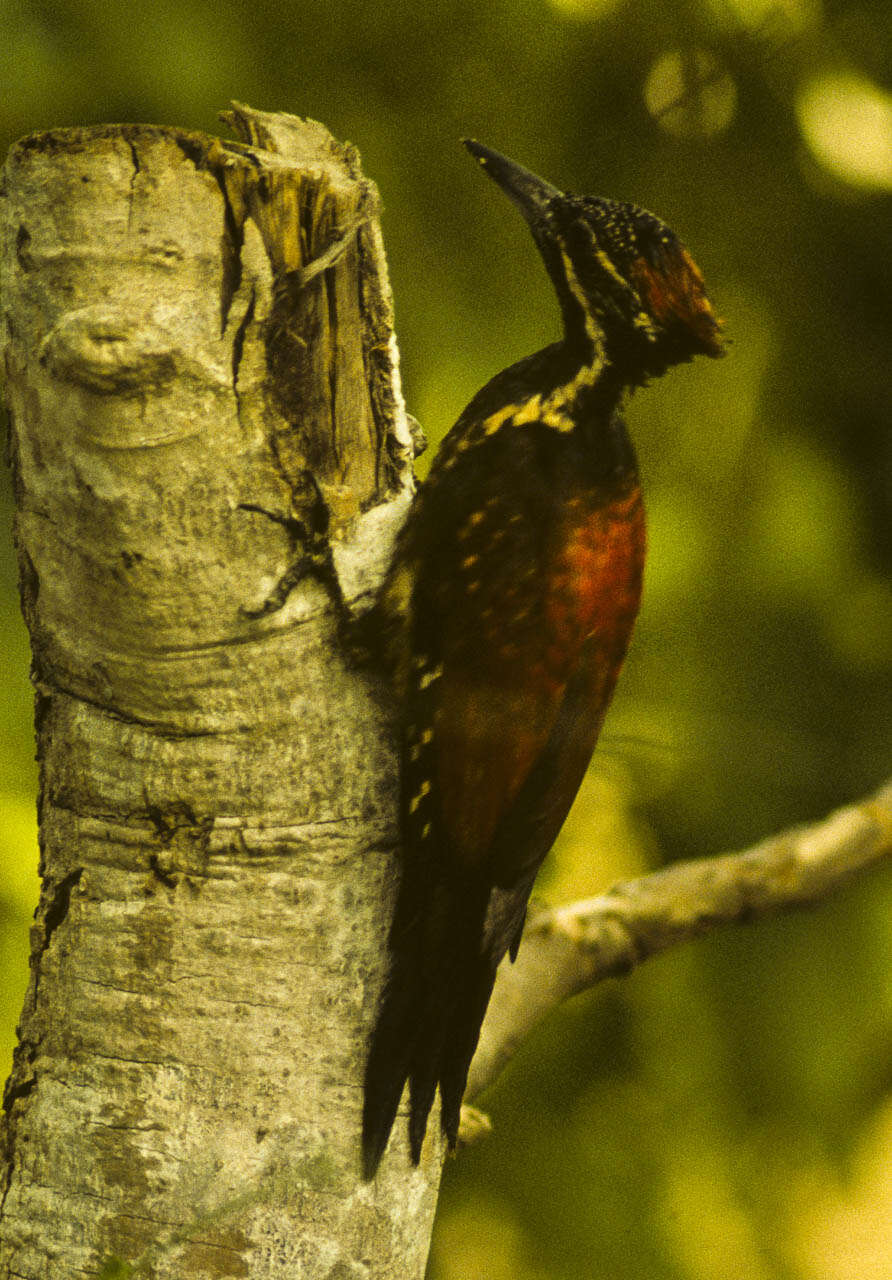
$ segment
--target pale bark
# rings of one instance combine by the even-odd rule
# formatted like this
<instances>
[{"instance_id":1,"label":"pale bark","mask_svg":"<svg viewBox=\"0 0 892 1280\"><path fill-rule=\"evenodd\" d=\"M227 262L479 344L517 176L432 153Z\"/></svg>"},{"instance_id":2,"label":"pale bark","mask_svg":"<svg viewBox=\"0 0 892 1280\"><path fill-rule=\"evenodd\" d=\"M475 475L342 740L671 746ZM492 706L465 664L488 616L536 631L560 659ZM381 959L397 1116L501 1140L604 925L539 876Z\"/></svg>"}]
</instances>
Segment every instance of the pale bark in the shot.
<instances>
[{"instance_id":1,"label":"pale bark","mask_svg":"<svg viewBox=\"0 0 892 1280\"><path fill-rule=\"evenodd\" d=\"M375 189L320 125L235 108L239 145L171 129L123 126L38 135L16 146L5 169L2 209L3 331L23 600L32 639L37 700L43 890L32 937L32 976L6 1102L0 1166L0 1279L59 1280L80 1276L272 1280L407 1280L423 1276L439 1178L441 1147L434 1123L419 1170L410 1168L400 1120L375 1184L359 1182L358 1141L363 1059L381 985L396 869L395 763L386 692L342 660L330 584L307 572L329 533L340 588L352 603L370 599L411 496L411 434L402 403ZM868 802L741 854L678 865L590 901L532 917L515 966L502 965L467 1094L479 1094L542 1015L567 996L713 926L826 896L855 871L890 852L890 788Z\"/></svg>"},{"instance_id":2,"label":"pale bark","mask_svg":"<svg viewBox=\"0 0 892 1280\"><path fill-rule=\"evenodd\" d=\"M469 1077L466 1097L474 1098L491 1083L539 1021L564 1000L610 977L623 975L651 956L723 925L748 921L787 908L812 904L831 896L858 873L892 855L892 779L877 794L833 813L821 822L780 833L743 852L682 862L638 879L620 884L601 896L534 914L528 923L515 965L505 962L500 967L492 999ZM487 1130L477 1114L469 1118L466 1135L468 1141Z\"/></svg>"},{"instance_id":3,"label":"pale bark","mask_svg":"<svg viewBox=\"0 0 892 1280\"><path fill-rule=\"evenodd\" d=\"M384 703L340 655L330 591L294 570L327 515L342 588L352 600L374 588L411 495L411 440L402 406L375 189L321 125L235 109L240 145L160 127L101 127L32 136L11 151L2 199L4 341L23 600L33 646L37 704L43 890L32 935L32 976L7 1093L0 1197L0 1276L52 1280L103 1273L197 1280L224 1277L355 1280L423 1275L441 1165L435 1135L418 1170L409 1168L401 1123L375 1184L359 1182L358 1138L363 1056L380 989L395 872L395 757Z\"/></svg>"}]
</instances>

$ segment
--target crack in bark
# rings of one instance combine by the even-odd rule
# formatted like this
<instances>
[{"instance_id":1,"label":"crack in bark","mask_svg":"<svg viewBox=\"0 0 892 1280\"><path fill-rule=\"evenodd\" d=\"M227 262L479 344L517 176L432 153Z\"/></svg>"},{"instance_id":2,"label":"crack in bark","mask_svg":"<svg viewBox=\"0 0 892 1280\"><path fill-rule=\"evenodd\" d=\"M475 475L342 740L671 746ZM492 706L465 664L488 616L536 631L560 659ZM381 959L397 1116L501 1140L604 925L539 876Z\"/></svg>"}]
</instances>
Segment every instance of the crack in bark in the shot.
<instances>
[{"instance_id":1,"label":"crack in bark","mask_svg":"<svg viewBox=\"0 0 892 1280\"><path fill-rule=\"evenodd\" d=\"M181 800L168 803L163 807L152 802L144 795L146 803L144 814L151 824L155 835L165 849L169 849L177 836L182 834L198 846L201 853L207 855L215 820L213 814L198 815L187 801ZM167 883L161 871L153 866L153 870L163 882ZM137 817L144 815L135 810L130 816ZM151 854L150 865L153 857L157 862L157 854Z\"/></svg>"},{"instance_id":2,"label":"crack in bark","mask_svg":"<svg viewBox=\"0 0 892 1280\"><path fill-rule=\"evenodd\" d=\"M33 270L35 263L29 249L31 242L31 235L24 224L20 223L16 236L15 247L16 260L20 268L27 273Z\"/></svg>"},{"instance_id":3,"label":"crack in bark","mask_svg":"<svg viewBox=\"0 0 892 1280\"><path fill-rule=\"evenodd\" d=\"M242 399L239 387L239 377L246 333L254 317L256 304L256 288L252 285L249 301L244 314L238 325L233 337L231 365L232 377L232 385L236 406L236 414L240 425L244 428Z\"/></svg>"},{"instance_id":4,"label":"crack in bark","mask_svg":"<svg viewBox=\"0 0 892 1280\"><path fill-rule=\"evenodd\" d=\"M308 482L307 488L315 491L315 501L306 508L306 518L272 512L254 503L240 503L238 509L262 515L285 529L291 541L291 551L296 554L262 604L252 610L243 605L241 612L248 618L257 618L279 611L285 604L292 590L308 577L314 577L324 588L334 604L339 620L350 616L335 567L328 535L329 525L329 512L312 472L306 471L302 474Z\"/></svg>"},{"instance_id":5,"label":"crack in bark","mask_svg":"<svg viewBox=\"0 0 892 1280\"><path fill-rule=\"evenodd\" d=\"M176 873L168 870L162 866L157 854L153 852L149 857L149 866L154 876L163 884L168 888L175 889L179 882L179 878Z\"/></svg>"},{"instance_id":6,"label":"crack in bark","mask_svg":"<svg viewBox=\"0 0 892 1280\"><path fill-rule=\"evenodd\" d=\"M10 1077L10 1083L3 1101L3 1107L7 1112L11 1110L15 1102L21 1098L27 1097L36 1088L37 1082L36 1076L32 1075L13 1084Z\"/></svg>"},{"instance_id":7,"label":"crack in bark","mask_svg":"<svg viewBox=\"0 0 892 1280\"><path fill-rule=\"evenodd\" d=\"M57 884L52 892L52 896L43 914L43 936L32 958L33 970L33 1002L36 1006L39 991L42 961L54 935L64 922L69 911L72 892L82 877L84 868L78 867L63 877ZM47 881L43 882L46 890Z\"/></svg>"},{"instance_id":8,"label":"crack in bark","mask_svg":"<svg viewBox=\"0 0 892 1280\"><path fill-rule=\"evenodd\" d=\"M141 170L141 165L136 145L132 137L125 136L124 140L129 149L133 165L133 171L130 179L128 199L128 214L127 223L129 232L131 228L135 195L135 187L137 178Z\"/></svg>"},{"instance_id":9,"label":"crack in bark","mask_svg":"<svg viewBox=\"0 0 892 1280\"><path fill-rule=\"evenodd\" d=\"M329 423L332 455L339 458L337 412L338 383L337 374L337 349L333 341L328 342L328 360L327 377L329 393ZM330 337L338 333L338 321L336 284L333 272L327 271L322 276L325 294L326 308Z\"/></svg>"},{"instance_id":10,"label":"crack in bark","mask_svg":"<svg viewBox=\"0 0 892 1280\"><path fill-rule=\"evenodd\" d=\"M80 881L83 874L83 867L79 867L69 873L56 885L51 902L44 914L44 935L41 948L38 954L38 963L50 945L53 935L64 922L69 911L72 891Z\"/></svg>"},{"instance_id":11,"label":"crack in bark","mask_svg":"<svg viewBox=\"0 0 892 1280\"><path fill-rule=\"evenodd\" d=\"M242 279L242 265L241 256L244 239L244 214L240 219L235 210L226 187L226 169L222 164L212 162L216 157L212 157L199 137L177 132L172 134L172 139L183 154L199 172L208 172L219 188L223 202L223 229L221 237L222 276L220 290L221 334L225 333L230 307Z\"/></svg>"}]
</instances>

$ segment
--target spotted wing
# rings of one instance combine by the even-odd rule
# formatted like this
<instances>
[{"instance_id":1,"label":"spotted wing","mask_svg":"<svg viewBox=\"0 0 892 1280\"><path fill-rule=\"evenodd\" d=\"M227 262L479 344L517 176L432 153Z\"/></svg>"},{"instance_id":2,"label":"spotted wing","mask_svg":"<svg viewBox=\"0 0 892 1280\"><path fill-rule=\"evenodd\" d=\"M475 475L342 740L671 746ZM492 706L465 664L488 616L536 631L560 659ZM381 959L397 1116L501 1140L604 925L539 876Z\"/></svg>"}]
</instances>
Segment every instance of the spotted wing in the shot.
<instances>
[{"instance_id":1,"label":"spotted wing","mask_svg":"<svg viewBox=\"0 0 892 1280\"><path fill-rule=\"evenodd\" d=\"M541 527L516 509L510 511L498 497L492 495L446 532L438 551L439 565L427 566L413 602L413 668L409 679L403 769L403 827L408 846L417 849L434 839L443 854L464 870L484 873L492 839L552 732L566 686L566 676L549 665Z\"/></svg>"},{"instance_id":2,"label":"spotted wing","mask_svg":"<svg viewBox=\"0 0 892 1280\"><path fill-rule=\"evenodd\" d=\"M500 835L515 806L531 820L537 806L544 816L534 824L554 838L579 786L619 673L639 603L644 553L644 522L635 474L622 486L566 492L567 476L552 472L531 495L509 485L510 502L499 493L484 494L445 530L434 564L425 565L414 596L413 645L418 667L408 693L404 829L410 847L440 836L444 855L466 869L489 874L493 882L508 886L513 879L508 846ZM514 879L521 879L531 859L537 866L548 848L528 849L519 826Z\"/></svg>"},{"instance_id":3,"label":"spotted wing","mask_svg":"<svg viewBox=\"0 0 892 1280\"><path fill-rule=\"evenodd\" d=\"M533 424L477 473L492 487L519 458L519 472L496 490L481 491L472 466L465 482L445 486L450 506L436 509L444 489L434 485L407 532L401 567L412 566L408 614L410 668L405 673L405 735L402 771L403 872L391 935L392 965L367 1067L364 1118L365 1169L375 1169L396 1113L405 1079L410 1084L410 1146L417 1162L436 1088L441 1088L443 1130L455 1145L462 1094L499 959L517 945L532 881L571 803L590 757L637 609L643 541L637 494L567 493L567 477L578 473L578 457L524 458L521 452L544 438Z\"/></svg>"}]
</instances>

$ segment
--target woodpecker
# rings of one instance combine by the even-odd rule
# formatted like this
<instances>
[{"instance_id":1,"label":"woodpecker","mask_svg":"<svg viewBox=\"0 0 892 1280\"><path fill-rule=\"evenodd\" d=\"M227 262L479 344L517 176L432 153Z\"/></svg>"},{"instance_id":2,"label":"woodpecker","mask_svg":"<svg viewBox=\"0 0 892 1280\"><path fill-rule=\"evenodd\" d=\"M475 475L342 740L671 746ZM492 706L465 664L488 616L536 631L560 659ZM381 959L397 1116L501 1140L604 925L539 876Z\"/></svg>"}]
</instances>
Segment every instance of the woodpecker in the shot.
<instances>
[{"instance_id":1,"label":"woodpecker","mask_svg":"<svg viewBox=\"0 0 892 1280\"><path fill-rule=\"evenodd\" d=\"M401 822L403 871L390 936L391 966L366 1066L362 1164L366 1180L375 1176L408 1080L410 1158L417 1164L437 1088L443 1132L454 1149L467 1074L500 960L517 954L533 880L562 825L587 769L627 650L640 599L645 553L645 523L634 451L619 410L625 395L678 362L723 353L719 327L699 270L677 236L657 217L629 203L562 192L508 158L470 139L465 146L524 216L556 292L563 321L563 338L496 375L475 395L445 439L403 529L374 611L394 670L402 714Z\"/></svg>"}]
</instances>

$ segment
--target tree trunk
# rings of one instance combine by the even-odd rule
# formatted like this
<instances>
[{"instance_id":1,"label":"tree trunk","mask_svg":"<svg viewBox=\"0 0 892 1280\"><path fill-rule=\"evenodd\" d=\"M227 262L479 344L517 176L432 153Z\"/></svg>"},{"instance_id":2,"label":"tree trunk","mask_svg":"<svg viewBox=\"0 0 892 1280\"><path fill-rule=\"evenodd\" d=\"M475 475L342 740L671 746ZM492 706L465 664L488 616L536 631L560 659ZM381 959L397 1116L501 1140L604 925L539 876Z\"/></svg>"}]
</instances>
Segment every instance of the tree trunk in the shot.
<instances>
[{"instance_id":1,"label":"tree trunk","mask_svg":"<svg viewBox=\"0 0 892 1280\"><path fill-rule=\"evenodd\" d=\"M364 1050L379 995L396 867L395 760L385 701L341 656L331 584L323 582L327 536L344 596L359 603L374 588L411 495L411 442L401 397L375 188L360 175L357 156L314 123L234 108L239 144L165 128L118 126L36 135L15 146L6 165L3 206L4 340L23 603L34 649L43 889L31 941L31 979L6 1098L0 1209L0 1276L52 1280L85 1275L310 1280L423 1276L439 1177L440 1147L432 1137L419 1170L409 1167L401 1124L375 1184L360 1183L358 1135Z\"/></svg>"}]
</instances>

